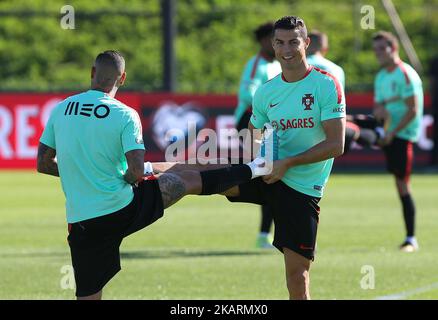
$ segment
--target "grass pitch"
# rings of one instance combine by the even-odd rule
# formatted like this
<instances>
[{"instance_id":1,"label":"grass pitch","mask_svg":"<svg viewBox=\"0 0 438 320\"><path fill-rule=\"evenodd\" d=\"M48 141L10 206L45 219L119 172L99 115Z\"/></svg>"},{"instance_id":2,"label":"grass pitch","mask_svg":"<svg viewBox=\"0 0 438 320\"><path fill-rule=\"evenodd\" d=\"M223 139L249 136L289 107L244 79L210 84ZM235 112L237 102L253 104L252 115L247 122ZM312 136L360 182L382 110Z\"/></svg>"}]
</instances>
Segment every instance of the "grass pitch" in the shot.
<instances>
[{"instance_id":1,"label":"grass pitch","mask_svg":"<svg viewBox=\"0 0 438 320\"><path fill-rule=\"evenodd\" d=\"M165 212L165 216L153 225L125 239L122 245L122 270L104 289L104 299L288 299L285 283L283 257L277 250L259 250L254 248L260 217L259 209L256 205L230 203L220 196L200 197L191 196L184 199ZM396 194L394 182L389 175L347 175L333 174L322 201L316 258L311 270L311 294L313 299L373 299L378 298L423 299L438 299L438 221L437 216L438 194L438 175L416 175L412 176L413 192L417 209L417 234L421 250L410 254L399 252L397 248L404 238L404 228L400 204ZM27 171L2 171L0 175L0 299L74 299L74 291L68 287L70 259L64 209L64 199L58 179Z\"/></svg>"}]
</instances>

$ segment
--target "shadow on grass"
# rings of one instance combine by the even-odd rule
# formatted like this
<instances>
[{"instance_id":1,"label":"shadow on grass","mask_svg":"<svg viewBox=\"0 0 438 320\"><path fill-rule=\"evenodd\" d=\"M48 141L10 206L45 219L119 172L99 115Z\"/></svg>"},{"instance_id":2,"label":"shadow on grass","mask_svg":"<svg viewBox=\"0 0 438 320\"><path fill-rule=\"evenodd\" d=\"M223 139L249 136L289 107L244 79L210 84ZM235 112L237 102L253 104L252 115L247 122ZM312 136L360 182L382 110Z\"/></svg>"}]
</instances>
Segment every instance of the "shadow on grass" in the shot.
<instances>
[{"instance_id":1,"label":"shadow on grass","mask_svg":"<svg viewBox=\"0 0 438 320\"><path fill-rule=\"evenodd\" d=\"M167 248L144 250L122 250L120 254L122 259L156 259L179 258L193 258L214 257L253 256L257 256L273 254L279 252L275 249L265 249L243 250L206 250L171 249ZM0 253L0 259L9 258L61 258L70 257L69 251L25 251L21 252L16 252Z\"/></svg>"},{"instance_id":2,"label":"shadow on grass","mask_svg":"<svg viewBox=\"0 0 438 320\"><path fill-rule=\"evenodd\" d=\"M258 256L262 255L271 254L278 251L274 250L198 250L176 249L169 250L164 249L163 251L159 250L150 250L130 251L122 252L120 256L124 259L153 259L176 258L192 258L213 257L217 256L220 257L229 256L227 257L238 256Z\"/></svg>"}]
</instances>

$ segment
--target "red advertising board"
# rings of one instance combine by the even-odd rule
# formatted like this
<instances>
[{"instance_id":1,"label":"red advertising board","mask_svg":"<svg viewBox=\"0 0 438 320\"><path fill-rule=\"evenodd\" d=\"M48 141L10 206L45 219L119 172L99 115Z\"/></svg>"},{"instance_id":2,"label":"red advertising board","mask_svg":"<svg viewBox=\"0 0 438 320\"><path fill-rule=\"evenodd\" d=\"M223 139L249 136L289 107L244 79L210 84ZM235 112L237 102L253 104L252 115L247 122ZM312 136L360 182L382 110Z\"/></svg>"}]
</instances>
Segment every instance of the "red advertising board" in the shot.
<instances>
[{"instance_id":1,"label":"red advertising board","mask_svg":"<svg viewBox=\"0 0 438 320\"><path fill-rule=\"evenodd\" d=\"M232 115L237 102L236 96L230 95L189 95L158 93L122 92L117 95L118 99L138 111L142 120L147 160L154 161L164 161L164 151L169 141L164 140L166 131L171 128L177 127L182 130L187 125L187 121L193 121L198 125L197 130L209 128L217 131L226 128L232 128L234 124ZM51 110L56 104L73 93L0 93L0 169L25 168L35 168L38 141ZM383 164L382 154L377 150L355 150L337 159L336 164L339 168L355 166L374 166ZM432 146L430 139L430 135L432 124L432 117L427 114L427 107L423 123L422 134L416 150L416 165L424 165L427 161L428 151ZM373 103L372 94L349 94L347 98L347 109L349 113L369 113ZM219 137L219 147L224 142L227 146L236 147L236 142L224 141ZM426 107L430 99L426 96Z\"/></svg>"}]
</instances>

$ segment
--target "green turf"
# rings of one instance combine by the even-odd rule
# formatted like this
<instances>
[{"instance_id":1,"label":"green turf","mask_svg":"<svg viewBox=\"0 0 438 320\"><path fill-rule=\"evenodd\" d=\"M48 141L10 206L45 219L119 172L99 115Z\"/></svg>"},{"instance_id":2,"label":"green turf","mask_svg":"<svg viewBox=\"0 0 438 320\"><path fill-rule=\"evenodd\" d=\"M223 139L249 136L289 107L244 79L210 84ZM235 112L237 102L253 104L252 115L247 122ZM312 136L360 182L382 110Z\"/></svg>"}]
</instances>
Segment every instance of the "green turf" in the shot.
<instances>
[{"instance_id":1,"label":"green turf","mask_svg":"<svg viewBox=\"0 0 438 320\"><path fill-rule=\"evenodd\" d=\"M260 214L257 206L242 204L231 204L220 196L200 197L191 196L166 211L165 217L146 229L127 238L122 245L122 271L105 287L104 298L109 299L288 299L285 283L283 257L279 252L254 249ZM313 299L372 299L437 284L438 239L437 198L438 176L414 175L412 181L418 212L418 236L422 250L412 254L398 252L397 245L403 240L404 232L400 207L391 177L387 175L336 175L332 176L321 204L320 227L318 233L318 252L311 271L311 293ZM13 172L0 172L0 299L74 299L74 292L70 289L61 289L61 281L65 275L61 273L61 267L70 265L70 258L66 237L67 231L63 206L64 200L59 181L55 178L34 173L17 171ZM373 266L375 274L375 289L361 289L361 268L365 265ZM424 291L408 295L406 299L438 299L438 289L436 285Z\"/></svg>"}]
</instances>

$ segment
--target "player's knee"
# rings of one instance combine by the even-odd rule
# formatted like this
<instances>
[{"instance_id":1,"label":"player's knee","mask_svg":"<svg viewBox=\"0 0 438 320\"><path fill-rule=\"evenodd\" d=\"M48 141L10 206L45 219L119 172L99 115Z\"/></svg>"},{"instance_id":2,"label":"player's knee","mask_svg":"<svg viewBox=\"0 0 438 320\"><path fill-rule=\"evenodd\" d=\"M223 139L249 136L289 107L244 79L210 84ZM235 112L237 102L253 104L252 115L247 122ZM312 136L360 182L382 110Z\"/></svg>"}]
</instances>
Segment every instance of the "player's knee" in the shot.
<instances>
[{"instance_id":1,"label":"player's knee","mask_svg":"<svg viewBox=\"0 0 438 320\"><path fill-rule=\"evenodd\" d=\"M87 296L85 296L77 297L77 300L101 300L102 298L102 290L100 290L100 291L94 294Z\"/></svg>"},{"instance_id":2,"label":"player's knee","mask_svg":"<svg viewBox=\"0 0 438 320\"><path fill-rule=\"evenodd\" d=\"M297 270L287 275L287 286L289 294L292 299L307 299L308 295L309 295L308 290L309 274L307 270L303 269L297 269Z\"/></svg>"},{"instance_id":3,"label":"player's knee","mask_svg":"<svg viewBox=\"0 0 438 320\"><path fill-rule=\"evenodd\" d=\"M293 273L287 275L287 284L288 288L292 289L295 288L300 288L305 286L307 280L307 276L308 272L305 270L298 270Z\"/></svg>"}]
</instances>

